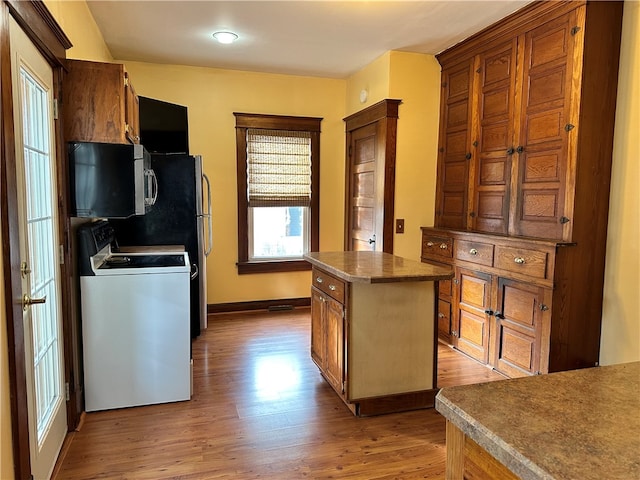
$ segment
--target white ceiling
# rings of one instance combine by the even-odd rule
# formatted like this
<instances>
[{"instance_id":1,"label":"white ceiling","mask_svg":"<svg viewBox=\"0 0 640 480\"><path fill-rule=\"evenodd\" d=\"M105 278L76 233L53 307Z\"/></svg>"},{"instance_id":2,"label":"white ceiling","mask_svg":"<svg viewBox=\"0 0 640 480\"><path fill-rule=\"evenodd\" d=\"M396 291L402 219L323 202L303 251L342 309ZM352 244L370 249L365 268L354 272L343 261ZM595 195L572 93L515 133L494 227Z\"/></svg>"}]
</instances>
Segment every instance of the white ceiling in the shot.
<instances>
[{"instance_id":1,"label":"white ceiling","mask_svg":"<svg viewBox=\"0 0 640 480\"><path fill-rule=\"evenodd\" d=\"M360 0L344 1L319 0L285 1L134 1L89 0L88 5L114 58L118 60L187 65L321 77L346 78L389 50L436 54L520 8L532 0L470 0L448 1L435 0L393 1ZM239 38L233 45L220 45L210 35L217 30L229 30L238 34Z\"/></svg>"}]
</instances>

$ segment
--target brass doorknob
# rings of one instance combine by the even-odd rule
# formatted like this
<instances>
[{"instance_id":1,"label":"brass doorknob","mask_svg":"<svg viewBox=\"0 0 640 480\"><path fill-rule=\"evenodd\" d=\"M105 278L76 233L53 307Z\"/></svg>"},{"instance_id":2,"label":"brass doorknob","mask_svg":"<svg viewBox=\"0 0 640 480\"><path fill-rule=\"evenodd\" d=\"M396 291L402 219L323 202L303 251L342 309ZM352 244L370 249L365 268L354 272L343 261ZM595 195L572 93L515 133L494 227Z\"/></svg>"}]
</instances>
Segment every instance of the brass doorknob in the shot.
<instances>
[{"instance_id":1,"label":"brass doorknob","mask_svg":"<svg viewBox=\"0 0 640 480\"><path fill-rule=\"evenodd\" d=\"M40 298L31 298L28 294L24 294L22 300L22 305L23 311L27 311L28 307L34 304L44 304L46 301L46 294L44 297Z\"/></svg>"}]
</instances>

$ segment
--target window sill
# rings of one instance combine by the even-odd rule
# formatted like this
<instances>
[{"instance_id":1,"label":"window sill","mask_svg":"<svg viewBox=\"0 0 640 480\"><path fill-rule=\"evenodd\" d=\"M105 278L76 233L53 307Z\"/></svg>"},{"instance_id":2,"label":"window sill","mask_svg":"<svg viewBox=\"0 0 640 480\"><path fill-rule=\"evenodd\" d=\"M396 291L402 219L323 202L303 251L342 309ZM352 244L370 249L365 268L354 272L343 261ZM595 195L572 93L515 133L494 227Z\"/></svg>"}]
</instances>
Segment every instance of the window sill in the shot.
<instances>
[{"instance_id":1,"label":"window sill","mask_svg":"<svg viewBox=\"0 0 640 480\"><path fill-rule=\"evenodd\" d=\"M238 274L272 273L283 272L304 271L311 270L311 264L305 260L299 259L301 260L286 260L272 261L250 262L237 262Z\"/></svg>"}]
</instances>

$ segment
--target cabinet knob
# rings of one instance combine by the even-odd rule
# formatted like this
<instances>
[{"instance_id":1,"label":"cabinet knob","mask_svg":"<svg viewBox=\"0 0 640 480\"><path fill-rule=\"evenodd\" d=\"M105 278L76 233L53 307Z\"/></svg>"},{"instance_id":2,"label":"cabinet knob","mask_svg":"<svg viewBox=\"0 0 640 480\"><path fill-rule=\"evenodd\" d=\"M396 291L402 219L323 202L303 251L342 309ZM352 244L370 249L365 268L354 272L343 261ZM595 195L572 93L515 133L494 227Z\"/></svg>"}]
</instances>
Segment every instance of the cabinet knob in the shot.
<instances>
[{"instance_id":1,"label":"cabinet knob","mask_svg":"<svg viewBox=\"0 0 640 480\"><path fill-rule=\"evenodd\" d=\"M499 319L503 319L505 318L503 314L500 312L495 312L495 317Z\"/></svg>"},{"instance_id":2,"label":"cabinet knob","mask_svg":"<svg viewBox=\"0 0 640 480\"><path fill-rule=\"evenodd\" d=\"M446 316L441 312L439 312L438 315L439 318L443 318Z\"/></svg>"},{"instance_id":3,"label":"cabinet knob","mask_svg":"<svg viewBox=\"0 0 640 480\"><path fill-rule=\"evenodd\" d=\"M508 154L506 155L513 155L515 151L516 150L512 147L508 149L506 153Z\"/></svg>"},{"instance_id":4,"label":"cabinet knob","mask_svg":"<svg viewBox=\"0 0 640 480\"><path fill-rule=\"evenodd\" d=\"M322 282L323 284L323 279L321 277L317 277L316 280L316 282L321 284Z\"/></svg>"},{"instance_id":5,"label":"cabinet knob","mask_svg":"<svg viewBox=\"0 0 640 480\"><path fill-rule=\"evenodd\" d=\"M445 250L449 247L447 245L446 243L442 243L439 248Z\"/></svg>"},{"instance_id":6,"label":"cabinet knob","mask_svg":"<svg viewBox=\"0 0 640 480\"><path fill-rule=\"evenodd\" d=\"M473 248L471 250L470 248L469 254L474 256L478 254L478 253L477 249Z\"/></svg>"},{"instance_id":7,"label":"cabinet knob","mask_svg":"<svg viewBox=\"0 0 640 480\"><path fill-rule=\"evenodd\" d=\"M432 242L427 242L427 247L433 247L434 245L434 243Z\"/></svg>"},{"instance_id":8,"label":"cabinet knob","mask_svg":"<svg viewBox=\"0 0 640 480\"><path fill-rule=\"evenodd\" d=\"M329 288L331 291L335 291L336 290L336 286L332 284L331 285L330 283Z\"/></svg>"},{"instance_id":9,"label":"cabinet knob","mask_svg":"<svg viewBox=\"0 0 640 480\"><path fill-rule=\"evenodd\" d=\"M543 304L540 304L539 307L540 310L543 311L547 311L549 309L547 305Z\"/></svg>"},{"instance_id":10,"label":"cabinet knob","mask_svg":"<svg viewBox=\"0 0 640 480\"><path fill-rule=\"evenodd\" d=\"M491 316L495 313L493 311L489 309L490 310L485 310L485 312L484 313L490 316Z\"/></svg>"},{"instance_id":11,"label":"cabinet knob","mask_svg":"<svg viewBox=\"0 0 640 480\"><path fill-rule=\"evenodd\" d=\"M521 264L519 265L525 264L525 259L522 257L517 257L513 259L516 264Z\"/></svg>"},{"instance_id":12,"label":"cabinet knob","mask_svg":"<svg viewBox=\"0 0 640 480\"><path fill-rule=\"evenodd\" d=\"M471 153L467 153L465 156L465 159L470 160L472 158L472 154Z\"/></svg>"},{"instance_id":13,"label":"cabinet knob","mask_svg":"<svg viewBox=\"0 0 640 480\"><path fill-rule=\"evenodd\" d=\"M524 152L524 146L518 146L516 150L518 154L519 153L520 154Z\"/></svg>"}]
</instances>

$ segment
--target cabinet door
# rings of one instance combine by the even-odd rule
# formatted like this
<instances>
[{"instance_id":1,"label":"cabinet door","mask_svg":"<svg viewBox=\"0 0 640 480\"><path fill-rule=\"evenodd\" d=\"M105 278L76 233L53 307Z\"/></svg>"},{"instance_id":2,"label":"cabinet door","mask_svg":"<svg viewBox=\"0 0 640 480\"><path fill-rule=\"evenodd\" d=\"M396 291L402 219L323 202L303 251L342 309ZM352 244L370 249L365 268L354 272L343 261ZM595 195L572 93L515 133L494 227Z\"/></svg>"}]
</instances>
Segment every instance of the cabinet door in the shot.
<instances>
[{"instance_id":1,"label":"cabinet door","mask_svg":"<svg viewBox=\"0 0 640 480\"><path fill-rule=\"evenodd\" d=\"M326 348L325 343L324 307L324 298L322 293L317 288L313 287L311 289L311 355L312 359L321 370L325 369Z\"/></svg>"},{"instance_id":2,"label":"cabinet door","mask_svg":"<svg viewBox=\"0 0 640 480\"><path fill-rule=\"evenodd\" d=\"M549 330L544 326L549 324L550 310L550 290L532 285L504 278L499 278L495 316L495 334L492 338L496 345L492 345L493 359L492 363L497 370L506 374L511 377L519 377L539 373L541 369L541 358L543 347L543 333ZM549 356L547 351L544 356Z\"/></svg>"},{"instance_id":3,"label":"cabinet door","mask_svg":"<svg viewBox=\"0 0 640 480\"><path fill-rule=\"evenodd\" d=\"M471 98L473 75L473 60L471 59L451 67L444 67L442 73L441 117L438 162L438 179L436 197L436 214L435 223L436 227L464 229L467 227L469 167L469 161L471 157Z\"/></svg>"},{"instance_id":4,"label":"cabinet door","mask_svg":"<svg viewBox=\"0 0 640 480\"><path fill-rule=\"evenodd\" d=\"M515 104L517 40L513 40L479 55L476 73L477 83L477 114L478 120L474 149L472 174L473 178L470 184L473 189L471 193L473 203L470 216L473 230L492 233L508 233L511 173L511 164L513 153Z\"/></svg>"},{"instance_id":5,"label":"cabinet door","mask_svg":"<svg viewBox=\"0 0 640 480\"><path fill-rule=\"evenodd\" d=\"M126 127L126 135L129 141L133 143L140 143L139 120L139 100L127 72L125 72L125 105Z\"/></svg>"},{"instance_id":6,"label":"cabinet door","mask_svg":"<svg viewBox=\"0 0 640 480\"><path fill-rule=\"evenodd\" d=\"M522 65L524 77L521 102L521 123L517 149L518 160L517 206L514 210L513 234L517 235L555 239L562 239L563 224L570 220L571 213L565 210L565 196L567 192L567 168L574 163L568 155L576 155L568 147L570 142L577 134L577 127L570 124L572 91L579 91L578 87L572 89L572 82L580 80L574 73L573 51L576 40L571 33L575 23L575 13L571 12L526 33L520 38L524 43Z\"/></svg>"},{"instance_id":7,"label":"cabinet door","mask_svg":"<svg viewBox=\"0 0 640 480\"><path fill-rule=\"evenodd\" d=\"M344 308L342 304L327 296L324 302L324 307L326 327L326 362L325 375L327 379L337 392L344 394L344 353L345 349L344 334Z\"/></svg>"},{"instance_id":8,"label":"cabinet door","mask_svg":"<svg viewBox=\"0 0 640 480\"><path fill-rule=\"evenodd\" d=\"M457 304L453 335L457 337L454 345L460 350L472 357L484 363L488 363L489 323L489 315L491 295L491 275L463 269L457 269L456 279L457 285Z\"/></svg>"},{"instance_id":9,"label":"cabinet door","mask_svg":"<svg viewBox=\"0 0 640 480\"><path fill-rule=\"evenodd\" d=\"M438 326L438 336L444 341L451 344L451 303L448 301L439 298L438 303L438 320L437 318Z\"/></svg>"}]
</instances>

